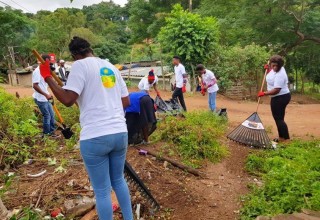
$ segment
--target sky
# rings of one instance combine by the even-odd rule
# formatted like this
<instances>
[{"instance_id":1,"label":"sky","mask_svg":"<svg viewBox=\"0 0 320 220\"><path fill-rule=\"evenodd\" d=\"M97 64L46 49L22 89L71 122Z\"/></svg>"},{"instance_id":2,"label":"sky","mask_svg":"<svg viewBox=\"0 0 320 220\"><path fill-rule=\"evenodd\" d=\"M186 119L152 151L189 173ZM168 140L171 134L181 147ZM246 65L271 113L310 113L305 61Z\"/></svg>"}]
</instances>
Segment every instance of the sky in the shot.
<instances>
[{"instance_id":1,"label":"sky","mask_svg":"<svg viewBox=\"0 0 320 220\"><path fill-rule=\"evenodd\" d=\"M17 9L21 9L25 12L30 12L35 13L40 10L46 10L53 11L58 8L67 7L81 8L85 5L89 5L96 4L102 2L102 0L75 0L71 3L70 4L70 0L1 0L0 2L0 6L4 6L6 5L2 3L5 3ZM117 4L119 4L123 6L123 5L127 3L127 0L112 0ZM106 1L110 1L108 0L103 0Z\"/></svg>"}]
</instances>

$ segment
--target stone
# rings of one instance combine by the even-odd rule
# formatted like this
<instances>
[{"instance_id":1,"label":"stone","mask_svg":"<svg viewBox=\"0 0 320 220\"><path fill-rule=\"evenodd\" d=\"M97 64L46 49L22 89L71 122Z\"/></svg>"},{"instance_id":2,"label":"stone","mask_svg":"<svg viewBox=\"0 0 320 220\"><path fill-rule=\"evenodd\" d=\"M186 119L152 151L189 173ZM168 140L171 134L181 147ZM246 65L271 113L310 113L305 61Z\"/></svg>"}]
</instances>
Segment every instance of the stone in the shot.
<instances>
[{"instance_id":1,"label":"stone","mask_svg":"<svg viewBox=\"0 0 320 220\"><path fill-rule=\"evenodd\" d=\"M269 220L272 218L265 216L259 216L255 219L258 220Z\"/></svg>"},{"instance_id":2,"label":"stone","mask_svg":"<svg viewBox=\"0 0 320 220\"><path fill-rule=\"evenodd\" d=\"M302 213L294 213L293 216L299 218L303 219L304 220L320 220L320 218L318 217L312 216Z\"/></svg>"}]
</instances>

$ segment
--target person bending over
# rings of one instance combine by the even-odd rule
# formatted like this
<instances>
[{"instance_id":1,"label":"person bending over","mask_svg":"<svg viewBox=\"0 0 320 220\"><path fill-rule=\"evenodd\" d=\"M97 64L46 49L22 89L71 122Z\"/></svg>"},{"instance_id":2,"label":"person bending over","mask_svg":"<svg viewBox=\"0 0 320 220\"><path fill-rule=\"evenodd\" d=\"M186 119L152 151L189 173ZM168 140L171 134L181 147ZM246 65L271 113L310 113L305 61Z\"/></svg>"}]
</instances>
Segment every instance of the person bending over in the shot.
<instances>
[{"instance_id":1,"label":"person bending over","mask_svg":"<svg viewBox=\"0 0 320 220\"><path fill-rule=\"evenodd\" d=\"M71 106L77 102L80 109L80 121L81 125L80 144L80 151L94 191L96 198L96 206L98 214L100 220L111 220L113 217L111 195L111 187L115 192L121 208L123 216L125 220L133 220L132 210L128 186L124 178L124 167L126 156L128 141L128 136L123 107L130 106L127 87L118 70L115 66L108 62L99 58L95 57L89 43L84 39L74 36L69 45L70 52L75 61L70 72L67 85L62 88L57 85L50 75L50 70L48 62L44 65L41 65L41 74L57 98L66 106Z\"/></svg>"},{"instance_id":2,"label":"person bending over","mask_svg":"<svg viewBox=\"0 0 320 220\"><path fill-rule=\"evenodd\" d=\"M161 97L160 96L160 93L158 89L157 90L158 77L154 74L154 70L151 70L148 74L148 76L143 77L139 83L138 86L139 90L147 92L149 94L150 87L153 86L153 87L156 92L157 96Z\"/></svg>"},{"instance_id":3,"label":"person bending over","mask_svg":"<svg viewBox=\"0 0 320 220\"><path fill-rule=\"evenodd\" d=\"M282 57L277 55L271 57L269 61L271 69L271 71L267 74L266 78L267 84L267 91L258 93L258 97L261 97L267 95L271 96L271 109L273 117L276 123L277 128L279 137L280 138L273 141L284 141L290 139L288 127L285 121L284 122L286 108L289 103L291 99L291 95L288 86L288 77L286 71L284 67L284 61Z\"/></svg>"},{"instance_id":4,"label":"person bending over","mask_svg":"<svg viewBox=\"0 0 320 220\"><path fill-rule=\"evenodd\" d=\"M149 138L150 132L156 128L155 126L157 121L155 114L154 103L150 96L144 91L139 92L133 92L129 94L131 104L126 109L126 116L129 135L129 142L135 144L135 135L140 133L142 131L143 136L143 140L141 144L149 144Z\"/></svg>"}]
</instances>

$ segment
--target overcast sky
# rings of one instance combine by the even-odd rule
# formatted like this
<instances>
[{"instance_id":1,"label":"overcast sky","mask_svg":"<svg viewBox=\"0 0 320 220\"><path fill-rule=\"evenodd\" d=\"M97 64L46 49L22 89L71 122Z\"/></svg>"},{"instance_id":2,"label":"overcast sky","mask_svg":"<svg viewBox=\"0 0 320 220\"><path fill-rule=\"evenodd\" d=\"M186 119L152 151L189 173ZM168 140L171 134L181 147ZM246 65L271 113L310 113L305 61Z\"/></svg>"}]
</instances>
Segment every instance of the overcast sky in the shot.
<instances>
[{"instance_id":1,"label":"overcast sky","mask_svg":"<svg viewBox=\"0 0 320 220\"><path fill-rule=\"evenodd\" d=\"M17 9L20 9L26 12L30 12L34 13L40 10L48 10L52 11L58 8L66 7L70 7L81 8L85 5L90 5L102 2L102 0L75 0L71 3L70 4L70 0L1 0L0 5L1 6L6 6L1 2L3 2ZM127 0L114 0L112 1L118 4L123 5L127 3ZM104 0L108 2L110 0Z\"/></svg>"}]
</instances>

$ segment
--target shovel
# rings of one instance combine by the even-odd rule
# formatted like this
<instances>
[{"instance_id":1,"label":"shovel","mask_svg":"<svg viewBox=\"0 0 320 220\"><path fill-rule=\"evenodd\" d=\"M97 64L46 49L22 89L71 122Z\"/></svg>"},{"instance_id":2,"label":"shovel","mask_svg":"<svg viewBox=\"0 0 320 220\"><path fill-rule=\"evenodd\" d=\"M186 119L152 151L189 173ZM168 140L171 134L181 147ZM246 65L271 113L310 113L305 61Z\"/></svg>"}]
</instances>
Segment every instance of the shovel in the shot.
<instances>
[{"instance_id":1,"label":"shovel","mask_svg":"<svg viewBox=\"0 0 320 220\"><path fill-rule=\"evenodd\" d=\"M62 129L62 133L65 138L66 139L70 139L74 133L71 130L71 129L64 124L64 121L62 117L55 104L53 99L51 99L50 102L52 105L55 113L58 117L61 125L60 128Z\"/></svg>"}]
</instances>

